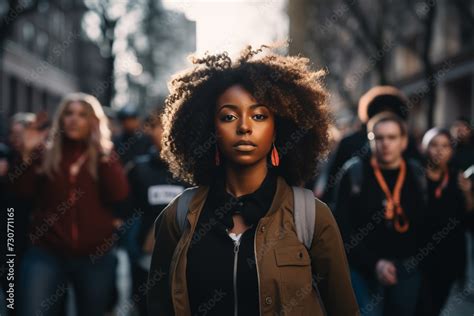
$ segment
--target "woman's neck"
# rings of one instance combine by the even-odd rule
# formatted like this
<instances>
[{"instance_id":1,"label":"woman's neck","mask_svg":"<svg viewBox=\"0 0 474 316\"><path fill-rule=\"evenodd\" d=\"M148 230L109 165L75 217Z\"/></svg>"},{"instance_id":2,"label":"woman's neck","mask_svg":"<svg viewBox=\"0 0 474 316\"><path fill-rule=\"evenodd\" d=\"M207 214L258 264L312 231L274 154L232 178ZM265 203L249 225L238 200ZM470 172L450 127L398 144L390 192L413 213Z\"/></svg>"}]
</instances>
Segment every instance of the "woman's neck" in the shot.
<instances>
[{"instance_id":1,"label":"woman's neck","mask_svg":"<svg viewBox=\"0 0 474 316\"><path fill-rule=\"evenodd\" d=\"M441 165L432 163L428 163L427 168L427 174L428 178L435 181L440 179L443 174L443 173L447 168L447 166L445 165Z\"/></svg>"},{"instance_id":2,"label":"woman's neck","mask_svg":"<svg viewBox=\"0 0 474 316\"><path fill-rule=\"evenodd\" d=\"M63 140L62 144L63 146L63 150L76 152L77 151L82 151L86 149L87 147L87 142L84 140L73 140L67 137L64 137Z\"/></svg>"},{"instance_id":3,"label":"woman's neck","mask_svg":"<svg viewBox=\"0 0 474 316\"><path fill-rule=\"evenodd\" d=\"M400 157L400 158L394 161L390 162L377 161L378 165L379 165L380 169L387 170L394 170L400 168L400 166L403 160L404 159Z\"/></svg>"},{"instance_id":4,"label":"woman's neck","mask_svg":"<svg viewBox=\"0 0 474 316\"><path fill-rule=\"evenodd\" d=\"M225 167L226 191L236 197L251 193L255 191L260 187L266 176L268 171L265 159L263 163L259 163L251 166L241 166L229 165Z\"/></svg>"}]
</instances>

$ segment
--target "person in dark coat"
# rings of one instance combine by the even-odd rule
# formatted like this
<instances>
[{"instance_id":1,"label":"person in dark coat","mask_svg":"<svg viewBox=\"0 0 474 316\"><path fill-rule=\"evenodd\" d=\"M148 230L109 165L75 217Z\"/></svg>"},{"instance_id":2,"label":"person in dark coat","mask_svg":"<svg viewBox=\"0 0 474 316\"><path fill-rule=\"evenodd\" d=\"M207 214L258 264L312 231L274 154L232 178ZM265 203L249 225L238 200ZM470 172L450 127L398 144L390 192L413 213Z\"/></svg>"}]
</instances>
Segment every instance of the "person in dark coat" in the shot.
<instances>
[{"instance_id":1,"label":"person in dark coat","mask_svg":"<svg viewBox=\"0 0 474 316\"><path fill-rule=\"evenodd\" d=\"M160 157L163 128L160 116L162 111L156 111L147 118L145 125L146 129L153 141L153 145L149 149L148 153L135 158L128 173L128 177L132 192L132 206L140 215L134 220L126 242L131 261L132 281L132 300L138 310L138 315L143 316L147 315L146 295L143 290L146 286L148 273L150 268L151 255L153 248L153 222L170 202L185 189L188 185L173 178L166 162Z\"/></svg>"},{"instance_id":2,"label":"person in dark coat","mask_svg":"<svg viewBox=\"0 0 474 316\"><path fill-rule=\"evenodd\" d=\"M423 315L436 316L441 312L443 306L446 302L452 286L454 282L463 280L466 266L466 248L465 231L473 217L473 200L471 192L472 182L468 179L456 168L448 165L453 153L453 146L454 142L448 130L437 128L433 128L425 133L422 143L422 149L426 159L425 165L428 188L428 211L426 220L427 228L427 239L424 244L430 247L430 253L423 261L421 265L424 271L424 290Z\"/></svg>"},{"instance_id":3,"label":"person in dark coat","mask_svg":"<svg viewBox=\"0 0 474 316\"><path fill-rule=\"evenodd\" d=\"M460 117L452 125L450 131L453 138L454 154L451 163L453 167L463 171L474 165L474 135L472 129L472 127L469 122L468 119Z\"/></svg>"},{"instance_id":4,"label":"person in dark coat","mask_svg":"<svg viewBox=\"0 0 474 316\"><path fill-rule=\"evenodd\" d=\"M117 152L123 165L127 171L131 166L130 162L132 162L135 157L142 155L147 154L149 149L153 144L151 139L144 131L141 127L141 123L138 111L136 107L132 105L126 105L118 111L117 116L121 126L122 131L120 135L113 140L116 152Z\"/></svg>"},{"instance_id":5,"label":"person in dark coat","mask_svg":"<svg viewBox=\"0 0 474 316\"><path fill-rule=\"evenodd\" d=\"M355 156L359 157L363 159L371 155L371 149L367 137L367 129L366 125L369 119L379 113L387 111L397 115L406 121L408 117L408 102L406 98L400 90L392 86L376 86L371 89L360 98L358 108L358 114L359 118L362 123L360 129L343 138L338 145L331 164L330 169L327 187L321 199L331 205L334 205L336 197L334 190L342 174L342 167L346 161ZM408 135L408 146L404 153L404 158L412 158L417 160L421 160L414 138Z\"/></svg>"},{"instance_id":6,"label":"person in dark coat","mask_svg":"<svg viewBox=\"0 0 474 316\"><path fill-rule=\"evenodd\" d=\"M352 157L343 167L343 174L337 189L338 197L335 209L335 216L340 227L351 270L352 282L361 311L361 315L369 316L396 315L415 316L418 293L421 282L421 273L418 267L411 262L411 258L417 255L421 239L424 235L424 218L426 210L425 187L423 183L424 177L419 175L421 166L411 159L405 159L402 154L408 143L407 128L403 120L395 114L384 112L376 115L368 123L369 137L371 146L371 156L366 158Z\"/></svg>"}]
</instances>

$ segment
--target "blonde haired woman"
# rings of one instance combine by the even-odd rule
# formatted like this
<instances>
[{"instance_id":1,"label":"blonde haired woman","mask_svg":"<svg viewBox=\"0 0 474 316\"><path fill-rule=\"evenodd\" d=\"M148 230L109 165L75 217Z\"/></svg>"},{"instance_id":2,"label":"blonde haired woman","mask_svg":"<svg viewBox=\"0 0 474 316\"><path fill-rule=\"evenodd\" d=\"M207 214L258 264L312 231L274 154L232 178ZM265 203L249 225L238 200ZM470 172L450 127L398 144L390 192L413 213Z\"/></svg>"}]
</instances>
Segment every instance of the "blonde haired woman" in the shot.
<instances>
[{"instance_id":1,"label":"blonde haired woman","mask_svg":"<svg viewBox=\"0 0 474 316\"><path fill-rule=\"evenodd\" d=\"M28 166L20 176L13 180L13 187L20 196L34 199L35 206L29 235L32 246L26 253L20 269L19 302L19 315L63 315L61 300L65 297L66 286L73 284L78 315L103 316L113 287L116 259L112 251L115 230L119 221L114 215L113 211L117 203L125 199L128 193L128 185L122 167L114 154L106 117L99 102L95 97L82 93L74 93L66 96L60 105L54 117L51 131L46 144L42 144L42 135L34 126L25 132L25 140L22 152L23 166Z\"/></svg>"}]
</instances>

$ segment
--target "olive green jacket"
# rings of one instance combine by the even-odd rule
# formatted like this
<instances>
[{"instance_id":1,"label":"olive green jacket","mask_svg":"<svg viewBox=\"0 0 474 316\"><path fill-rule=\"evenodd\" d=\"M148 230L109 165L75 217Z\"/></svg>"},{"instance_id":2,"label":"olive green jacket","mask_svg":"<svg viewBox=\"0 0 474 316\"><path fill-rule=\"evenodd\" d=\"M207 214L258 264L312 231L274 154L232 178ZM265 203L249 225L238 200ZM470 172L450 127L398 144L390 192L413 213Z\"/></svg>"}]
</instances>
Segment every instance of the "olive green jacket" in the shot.
<instances>
[{"instance_id":1,"label":"olive green jacket","mask_svg":"<svg viewBox=\"0 0 474 316\"><path fill-rule=\"evenodd\" d=\"M293 210L293 193L291 188L281 176L277 181L277 189L270 208L266 215L258 222L255 238L255 256L259 283L260 315L285 315L289 316L306 315L319 316L317 315L344 316L359 315L358 308L352 288L346 255L338 227L330 210L323 202L316 200L316 222L312 246L308 251L298 239L294 223ZM150 316L191 316L187 289L186 270L187 251L208 193L209 187L203 186L198 189L190 204L187 218L190 224L190 228L181 233L176 221L177 199L173 200L165 209L162 217L155 223L155 241L148 283L145 289L147 296ZM316 282L319 294L312 285L312 281Z\"/></svg>"}]
</instances>

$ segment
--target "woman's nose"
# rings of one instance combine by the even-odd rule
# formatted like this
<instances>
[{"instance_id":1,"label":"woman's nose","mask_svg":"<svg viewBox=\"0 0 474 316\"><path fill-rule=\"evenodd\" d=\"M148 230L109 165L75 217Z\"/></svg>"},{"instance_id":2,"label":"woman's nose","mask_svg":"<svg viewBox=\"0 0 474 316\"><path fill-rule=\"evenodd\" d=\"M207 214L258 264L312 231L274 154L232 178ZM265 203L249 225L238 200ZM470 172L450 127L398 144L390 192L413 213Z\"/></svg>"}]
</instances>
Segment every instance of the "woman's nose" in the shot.
<instances>
[{"instance_id":1,"label":"woman's nose","mask_svg":"<svg viewBox=\"0 0 474 316\"><path fill-rule=\"evenodd\" d=\"M242 118L239 123L237 130L237 133L240 134L245 134L251 132L251 127L247 119L243 118Z\"/></svg>"}]
</instances>

